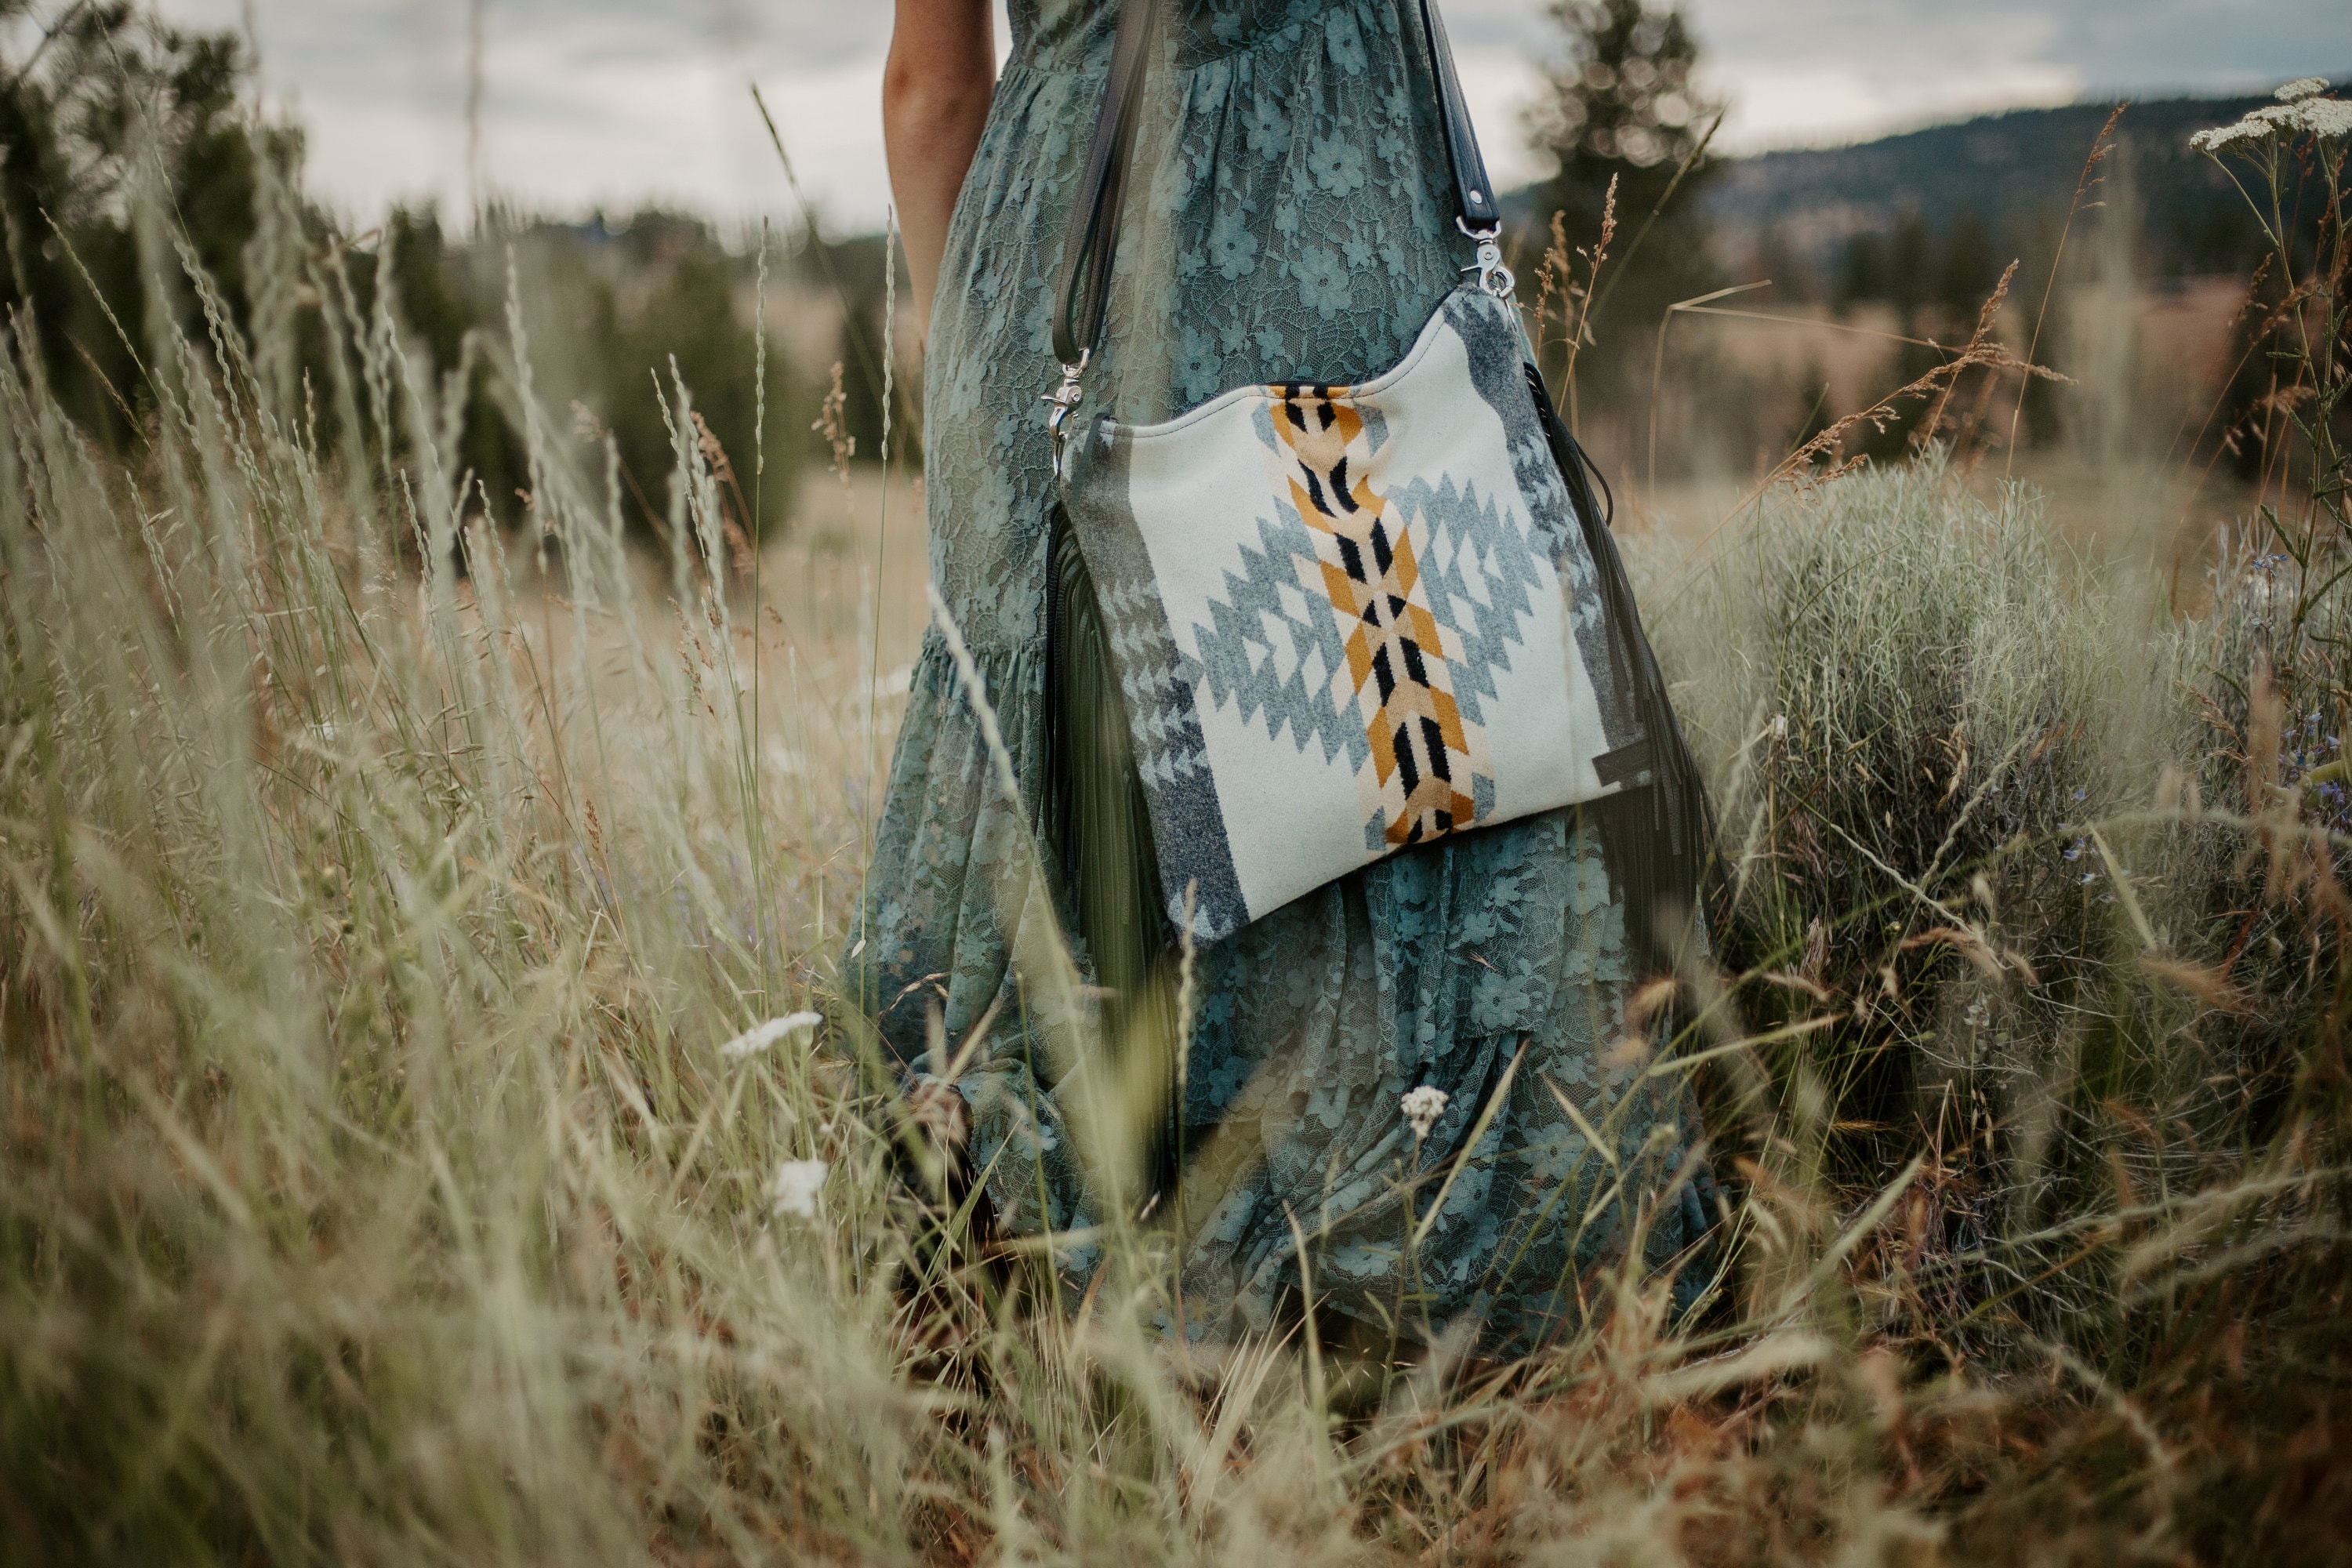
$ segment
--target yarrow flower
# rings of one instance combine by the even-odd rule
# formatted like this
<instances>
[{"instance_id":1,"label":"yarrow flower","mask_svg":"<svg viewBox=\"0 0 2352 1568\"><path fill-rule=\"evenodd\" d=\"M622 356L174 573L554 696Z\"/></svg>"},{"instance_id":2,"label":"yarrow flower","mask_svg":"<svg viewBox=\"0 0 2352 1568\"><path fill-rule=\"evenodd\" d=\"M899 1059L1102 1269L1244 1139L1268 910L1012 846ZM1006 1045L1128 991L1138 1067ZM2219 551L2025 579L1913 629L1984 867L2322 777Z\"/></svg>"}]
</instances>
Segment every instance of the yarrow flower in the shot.
<instances>
[{"instance_id":1,"label":"yarrow flower","mask_svg":"<svg viewBox=\"0 0 2352 1568\"><path fill-rule=\"evenodd\" d=\"M2322 139L2339 139L2352 134L2352 103L2318 96L2328 85L2323 79L2308 78L2287 84L2277 91L2280 101L2255 109L2232 124L2197 132L2189 140L2193 150L2215 155L2239 146L2306 132Z\"/></svg>"},{"instance_id":2,"label":"yarrow flower","mask_svg":"<svg viewBox=\"0 0 2352 1568\"><path fill-rule=\"evenodd\" d=\"M2212 128L2194 132L2189 141L2192 150L2210 155L2220 153L2239 142L2255 139L2264 133L2265 128L2257 125L2250 120L2242 120L2230 126Z\"/></svg>"},{"instance_id":3,"label":"yarrow flower","mask_svg":"<svg viewBox=\"0 0 2352 1568\"><path fill-rule=\"evenodd\" d=\"M719 1047L720 1056L730 1060L740 1060L766 1050L780 1041L793 1036L804 1036L814 1032L824 1021L822 1015L813 1011L800 1011L766 1021L724 1043Z\"/></svg>"},{"instance_id":4,"label":"yarrow flower","mask_svg":"<svg viewBox=\"0 0 2352 1568\"><path fill-rule=\"evenodd\" d=\"M829 1164L824 1160L783 1161L768 1185L768 1194L777 1214L804 1218L815 1217L817 1198L829 1173Z\"/></svg>"},{"instance_id":5,"label":"yarrow flower","mask_svg":"<svg viewBox=\"0 0 2352 1568\"><path fill-rule=\"evenodd\" d=\"M2251 111L2234 124L2199 133L2206 140L2201 149L2209 152L2222 149L2238 142L2263 140L2280 133L2291 135L2298 127L2302 112L2301 105L2274 105L2262 107ZM2199 145L2198 137L2191 137L2192 146Z\"/></svg>"},{"instance_id":6,"label":"yarrow flower","mask_svg":"<svg viewBox=\"0 0 2352 1568\"><path fill-rule=\"evenodd\" d=\"M2297 105L2299 123L2302 129L2321 139L2335 139L2352 136L2352 102L2331 99L2311 99Z\"/></svg>"},{"instance_id":7,"label":"yarrow flower","mask_svg":"<svg viewBox=\"0 0 2352 1568\"><path fill-rule=\"evenodd\" d=\"M1425 1139L1449 1102L1450 1097L1443 1090L1424 1085L1407 1091L1401 1099L1400 1109L1417 1139Z\"/></svg>"}]
</instances>

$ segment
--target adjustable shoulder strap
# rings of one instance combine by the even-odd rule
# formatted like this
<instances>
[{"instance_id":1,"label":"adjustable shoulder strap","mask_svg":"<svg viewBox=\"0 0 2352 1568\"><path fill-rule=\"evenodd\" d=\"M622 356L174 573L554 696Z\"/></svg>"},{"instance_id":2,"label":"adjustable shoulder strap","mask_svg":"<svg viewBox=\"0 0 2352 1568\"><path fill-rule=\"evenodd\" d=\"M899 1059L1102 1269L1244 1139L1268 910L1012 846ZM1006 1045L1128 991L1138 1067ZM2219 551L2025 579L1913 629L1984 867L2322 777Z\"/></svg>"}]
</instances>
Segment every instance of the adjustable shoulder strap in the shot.
<instances>
[{"instance_id":1,"label":"adjustable shoulder strap","mask_svg":"<svg viewBox=\"0 0 2352 1568\"><path fill-rule=\"evenodd\" d=\"M1099 341L1128 169L1131 158L1139 108L1160 0L1123 0L1110 68L1092 141L1066 232L1056 289L1057 308L1053 321L1054 351L1068 379ZM1452 52L1433 0L1417 0L1454 186L1457 218L1465 235L1491 239L1501 216L1461 90Z\"/></svg>"},{"instance_id":2,"label":"adjustable shoulder strap","mask_svg":"<svg viewBox=\"0 0 2352 1568\"><path fill-rule=\"evenodd\" d=\"M1089 151L1066 232L1056 288L1057 308L1053 322L1054 348L1058 363L1072 367L1097 343L1104 314L1126 176L1160 0L1127 0L1122 5L1108 75Z\"/></svg>"},{"instance_id":3,"label":"adjustable shoulder strap","mask_svg":"<svg viewBox=\"0 0 2352 1568\"><path fill-rule=\"evenodd\" d=\"M1494 229L1499 224L1500 209L1490 184L1460 85L1448 37L1433 0L1419 0L1422 25L1430 50L1438 100L1455 189L1457 216L1465 233Z\"/></svg>"}]
</instances>

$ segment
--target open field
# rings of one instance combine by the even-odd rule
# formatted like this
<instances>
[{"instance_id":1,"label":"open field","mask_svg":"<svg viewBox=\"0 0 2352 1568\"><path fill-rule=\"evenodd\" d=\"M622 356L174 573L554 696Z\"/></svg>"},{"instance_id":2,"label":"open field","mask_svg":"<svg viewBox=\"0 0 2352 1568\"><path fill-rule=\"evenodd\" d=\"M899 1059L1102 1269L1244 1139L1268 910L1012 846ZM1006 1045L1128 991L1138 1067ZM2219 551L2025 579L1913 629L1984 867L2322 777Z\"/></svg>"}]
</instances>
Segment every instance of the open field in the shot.
<instances>
[{"instance_id":1,"label":"open field","mask_svg":"<svg viewBox=\"0 0 2352 1568\"><path fill-rule=\"evenodd\" d=\"M2172 622L2150 577L2097 571L2053 541L2030 490L1982 502L1935 461L1771 500L1700 563L1645 556L1653 613L1717 781L1739 903L1694 1036L1657 1059L1704 1058L1740 1243L1736 1288L1698 1321L1669 1322L1657 1281L1598 1279L1589 1331L1522 1366L1407 1366L1371 1404L1331 1409L1317 1353L1292 1339L1185 1358L1139 1327L1159 1254L1149 1228L1121 1234L1110 1289L1077 1321L1034 1308L1012 1274L936 1241L940 1215L893 1173L893 1131L854 1016L832 998L894 682L920 622L912 493L856 468L856 521L827 474L752 587L729 564L709 473L681 449L683 535L668 561L623 542L593 445L532 425L538 542L462 526L431 441L432 384L405 381L394 340L350 346L403 389L400 420L319 449L266 386L180 342L148 448L127 468L86 447L12 358L5 397L0 1002L0 1530L24 1561L1526 1561L2328 1560L2342 1511L2342 1084L2331 896L2282 819L2253 832L2206 671L2239 668L2264 604L2227 578L2211 621ZM730 1049L755 1024L808 1010L826 1020Z\"/></svg>"},{"instance_id":2,"label":"open field","mask_svg":"<svg viewBox=\"0 0 2352 1568\"><path fill-rule=\"evenodd\" d=\"M1641 600L1720 814L1723 880L1706 956L1654 981L1610 1070L1694 1081L1723 1196L1724 1279L1688 1314L1633 1246L1581 1279L1587 1319L1520 1363L1471 1360L1455 1334L1394 1359L1295 1331L1191 1347L1153 1332L1182 1215L1108 1210L1100 1272L1081 1301L1056 1300L1040 1246L977 1236L939 1174L842 973L907 674L931 614L907 440L852 463L837 403L819 417L841 460L771 474L768 342L747 342L751 473L730 468L682 372L653 379L670 472L624 469L620 440L548 365L593 362L596 341L535 342L520 268L449 374L404 322L396 269L328 235L264 179L236 309L135 168L122 200L134 295L86 311L128 373L105 425L68 413L26 313L0 333L0 1563L2337 1563L2352 1523L2352 944L2348 542L2335 419L2346 247L2277 320L2303 326L2306 454L2264 471L2264 517L2183 460L2184 365L2211 367L2218 295L2069 297L2070 329L2126 346L2076 406L2095 438L2021 460L1932 428L1906 456L1758 485L1615 463ZM515 525L474 462L476 395L499 412ZM1796 328L1729 323L1717 351L1767 377ZM1067 953L1039 943L1024 983L1068 984ZM1080 1122L1078 1157L1107 1170L1123 1152ZM1609 1133L1588 1132L1579 1159L1620 1167Z\"/></svg>"},{"instance_id":3,"label":"open field","mask_svg":"<svg viewBox=\"0 0 2352 1568\"><path fill-rule=\"evenodd\" d=\"M2044 519L2064 537L2113 557L2134 559L2201 576L2216 545L2266 498L2211 451L2221 391L2234 369L2232 331L2246 300L2242 280L2207 278L2160 289L2076 288L2060 297L2067 341L2044 353L2043 359L2109 370L2079 390L2082 416L2065 439L2009 443L2006 424L2014 412L2014 383L1986 405L1991 440L1974 448L1961 465L1971 489L1989 500L2011 478L2032 483L2042 493ZM1756 451L1669 452L1659 483L1650 485L1644 449L1623 454L1620 489L1633 523L1691 542L1705 537L1753 494L1757 479L1789 449L1814 400L1830 417L1866 406L1901 382L1892 345L1903 324L1891 309L1871 305L1843 313L1811 306L1766 308L1748 316L1683 318L1672 329L1674 345L1705 350L1706 368L1738 376L1769 408ZM2032 339L2033 300L2007 308L1997 325L2003 341L2021 345ZM1688 405L1689 389L1670 377L1662 389L1661 405Z\"/></svg>"}]
</instances>

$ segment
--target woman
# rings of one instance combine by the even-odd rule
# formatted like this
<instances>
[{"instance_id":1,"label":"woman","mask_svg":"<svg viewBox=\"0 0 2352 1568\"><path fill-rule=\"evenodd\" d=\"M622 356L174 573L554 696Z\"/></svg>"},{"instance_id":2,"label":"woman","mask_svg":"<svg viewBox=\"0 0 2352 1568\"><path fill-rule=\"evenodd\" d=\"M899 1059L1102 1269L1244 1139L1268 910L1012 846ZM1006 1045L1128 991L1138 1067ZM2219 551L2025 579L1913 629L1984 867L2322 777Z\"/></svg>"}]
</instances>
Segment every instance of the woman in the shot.
<instances>
[{"instance_id":1,"label":"woman","mask_svg":"<svg viewBox=\"0 0 2352 1568\"><path fill-rule=\"evenodd\" d=\"M1521 819L1405 851L1297 900L1200 953L1167 1156L1189 1155L1176 1232L1186 1332L1221 1335L1268 1328L1302 1279L1328 1310L1382 1331L1425 1334L1468 1319L1489 1351L1527 1349L1574 1315L1588 1271L1633 1245L1664 1265L1707 1227L1694 1121L1678 1079L1643 1078L1622 1016L1634 963L1601 836L1572 810ZM1049 521L1055 495L1043 394L1058 379L1049 332L1064 229L1101 99L1117 15L1116 0L1012 0L1012 58L996 81L987 0L899 0L884 97L892 182L918 296L930 300L926 452L933 576L995 710L1024 798L1007 801L940 634L927 642L895 759L859 935L857 981L926 1102L1009 1231L1072 1230L1099 1221L1102 1198L1073 1147L1074 1077L1041 1037L1038 967L1016 959L1042 924L1027 868L1040 864L1093 980L1112 983L1106 1039L1172 1016L1169 966L1117 949L1086 885L1066 885L1071 757L1049 734ZM1160 420L1239 384L1359 380L1394 363L1470 259L1452 223L1427 45L1412 0L1164 0L1103 347L1087 390L1128 420ZM1067 1279L1081 1285L1096 1258L1080 1245L1060 1254ZM969 1064L943 1085L942 1047Z\"/></svg>"}]
</instances>

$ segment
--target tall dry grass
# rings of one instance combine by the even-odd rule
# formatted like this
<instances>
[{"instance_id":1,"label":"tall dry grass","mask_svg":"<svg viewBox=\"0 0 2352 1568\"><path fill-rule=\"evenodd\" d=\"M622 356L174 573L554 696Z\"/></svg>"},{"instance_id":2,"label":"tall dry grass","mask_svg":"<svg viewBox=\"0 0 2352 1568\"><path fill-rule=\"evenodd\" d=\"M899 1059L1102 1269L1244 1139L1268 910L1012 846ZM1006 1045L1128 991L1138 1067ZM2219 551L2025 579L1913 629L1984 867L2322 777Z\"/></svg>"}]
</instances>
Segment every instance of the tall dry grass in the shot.
<instances>
[{"instance_id":1,"label":"tall dry grass","mask_svg":"<svg viewBox=\"0 0 2352 1568\"><path fill-rule=\"evenodd\" d=\"M64 418L12 323L0 397L0 1555L25 1562L1634 1562L2325 1559L2342 1510L2341 963L2326 825L2280 803L2207 678L2262 610L2234 563L2206 621L2172 622L2154 584L2109 578L2051 543L2025 491L1977 501L1932 460L1772 502L1736 547L1703 563L1649 562L1661 640L1720 784L1733 874L1713 966L1681 975L1694 1025L1643 1070L1701 1076L1732 1199L1733 1283L1694 1320L1638 1270L1597 1277L1583 1330L1529 1363L1364 1368L1294 1336L1182 1350L1146 1328L1166 1259L1149 1226L1115 1226L1101 1287L1084 1306L1055 1301L1030 1250L986 1250L923 1175L856 1009L835 995L888 713L877 608L820 647L731 573L718 485L677 381L667 559L632 553L608 447L540 400L520 316L489 358L529 444L534 532L501 537L471 521L447 411L386 289L362 318L338 258L269 223L247 268L277 310L242 331L151 203L140 209L149 289L207 302L204 339L143 313L144 445L110 461ZM298 318L330 342L326 385L275 375ZM2239 730L2284 722L2258 681Z\"/></svg>"}]
</instances>

